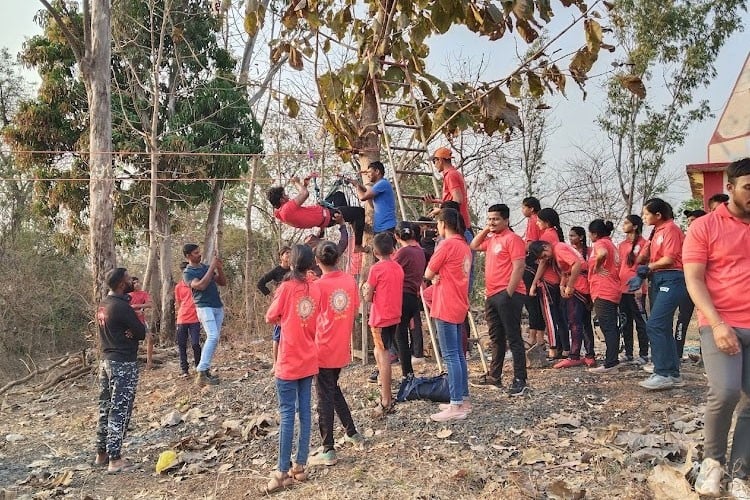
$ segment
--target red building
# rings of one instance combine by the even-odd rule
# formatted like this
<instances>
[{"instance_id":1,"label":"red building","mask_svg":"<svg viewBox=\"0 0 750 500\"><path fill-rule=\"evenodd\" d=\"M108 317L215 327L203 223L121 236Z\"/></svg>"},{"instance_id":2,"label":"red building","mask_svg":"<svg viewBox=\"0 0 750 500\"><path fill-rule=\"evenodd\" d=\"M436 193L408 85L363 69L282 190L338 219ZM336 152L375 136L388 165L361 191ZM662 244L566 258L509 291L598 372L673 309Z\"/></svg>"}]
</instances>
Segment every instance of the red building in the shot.
<instances>
[{"instance_id":1,"label":"red building","mask_svg":"<svg viewBox=\"0 0 750 500\"><path fill-rule=\"evenodd\" d=\"M702 199L707 210L707 201L713 194L725 192L726 180L725 170L728 163L741 158L750 157L750 54L749 54L738 77L737 81L718 122L707 148L707 163L687 165L686 169L689 179L692 193L694 198Z\"/></svg>"}]
</instances>

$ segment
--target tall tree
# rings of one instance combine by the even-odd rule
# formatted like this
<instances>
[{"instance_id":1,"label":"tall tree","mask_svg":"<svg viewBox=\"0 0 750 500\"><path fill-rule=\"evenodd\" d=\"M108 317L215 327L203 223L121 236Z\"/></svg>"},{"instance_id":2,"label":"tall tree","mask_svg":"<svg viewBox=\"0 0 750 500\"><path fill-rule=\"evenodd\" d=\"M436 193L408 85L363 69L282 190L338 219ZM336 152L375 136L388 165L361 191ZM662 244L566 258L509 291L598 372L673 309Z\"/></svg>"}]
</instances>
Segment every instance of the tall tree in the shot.
<instances>
[{"instance_id":1,"label":"tall tree","mask_svg":"<svg viewBox=\"0 0 750 500\"><path fill-rule=\"evenodd\" d=\"M720 50L732 34L742 28L739 13L747 9L745 0L673 2L662 2L655 0L618 0L611 14L611 22L616 40L625 52L618 72L609 81L606 107L598 120L599 125L608 135L612 150L613 168L626 213L631 213L638 203L663 191L666 187L665 167L667 158L683 144L690 126L711 116L708 100L695 100L696 91L708 85L716 76L715 61Z\"/></svg>"}]
</instances>

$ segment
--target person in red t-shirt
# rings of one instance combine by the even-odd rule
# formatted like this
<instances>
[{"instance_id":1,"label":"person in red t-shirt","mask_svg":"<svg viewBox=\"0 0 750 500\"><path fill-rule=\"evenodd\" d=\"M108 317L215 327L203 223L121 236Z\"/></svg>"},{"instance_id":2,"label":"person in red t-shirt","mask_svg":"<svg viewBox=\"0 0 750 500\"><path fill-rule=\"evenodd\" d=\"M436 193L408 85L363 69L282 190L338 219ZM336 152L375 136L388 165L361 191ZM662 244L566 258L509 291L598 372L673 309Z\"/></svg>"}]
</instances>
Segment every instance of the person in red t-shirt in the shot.
<instances>
[{"instance_id":1,"label":"person in red t-shirt","mask_svg":"<svg viewBox=\"0 0 750 500\"><path fill-rule=\"evenodd\" d=\"M541 260L538 266L534 281L541 285L541 297L542 311L546 324L550 360L567 358L570 350L569 334L566 317L567 313L563 310L562 299L560 292L560 276L547 261ZM543 208L537 215L537 225L541 232L539 240L544 241L553 246L557 243L564 241L564 235L560 225L559 214L553 208Z\"/></svg>"},{"instance_id":2,"label":"person in red t-shirt","mask_svg":"<svg viewBox=\"0 0 750 500\"><path fill-rule=\"evenodd\" d=\"M146 368L151 370L153 356L154 342L153 335L149 328L145 315L145 309L151 309L153 306L153 302L149 293L142 289L142 284L138 277L132 277L134 291L129 293L131 306L135 311L138 318L146 327L146 347L147 361Z\"/></svg>"},{"instance_id":3,"label":"person in red t-shirt","mask_svg":"<svg viewBox=\"0 0 750 500\"><path fill-rule=\"evenodd\" d=\"M391 233L383 232L376 235L373 240L375 257L380 260L370 267L368 278L362 287L363 301L372 303L368 323L371 328L374 345L374 353L379 374L380 390L380 398L379 405L375 412L375 416L382 417L393 411L393 400L391 392L391 370L389 349L393 343L396 332L401 319L404 272L400 265L391 259L394 249L394 239Z\"/></svg>"},{"instance_id":4,"label":"person in red t-shirt","mask_svg":"<svg viewBox=\"0 0 750 500\"><path fill-rule=\"evenodd\" d=\"M525 306L527 310L529 318L529 335L530 341L534 343L531 349L544 349L545 341L544 331L546 327L539 296L531 296L527 294L525 297ZM537 214L541 209L540 201L534 196L523 198L521 208L523 216L527 219L526 224L525 233L523 238L527 249L530 243L541 239L541 231L537 224ZM527 253L523 278L524 284L527 290L530 288L537 270L537 265L536 260Z\"/></svg>"},{"instance_id":5,"label":"person in red t-shirt","mask_svg":"<svg viewBox=\"0 0 750 500\"><path fill-rule=\"evenodd\" d=\"M649 255L649 264L638 266L635 277L641 279L649 277L652 295L650 316L647 321L646 326L652 353L654 372L649 378L638 384L649 390L661 390L684 386L684 382L680 374L680 363L673 335L674 313L687 294L682 264L682 246L684 239L683 231L674 223L672 206L660 198L654 198L647 201L643 208L643 222L654 227L650 236ZM641 284L632 280L631 290L640 288Z\"/></svg>"},{"instance_id":6,"label":"person in red t-shirt","mask_svg":"<svg viewBox=\"0 0 750 500\"><path fill-rule=\"evenodd\" d=\"M293 480L302 481L307 478L306 467L309 451L311 427L311 396L312 378L319 373L319 363L316 342L316 329L320 307L321 293L316 283L307 277L315 263L312 249L304 245L296 245L291 249L290 262L290 271L287 278L276 290L274 298L265 315L266 322L270 324L280 324L282 332L275 370L277 394L280 412L278 470L273 473L265 489L268 494L290 485ZM292 441L294 436L295 414L298 414L300 425L296 459L291 469L289 462L292 452Z\"/></svg>"},{"instance_id":7,"label":"person in red t-shirt","mask_svg":"<svg viewBox=\"0 0 750 500\"><path fill-rule=\"evenodd\" d=\"M471 242L470 249L486 252L485 269L486 318L488 323L492 358L488 372L474 381L473 385L488 385L501 387L501 379L506 350L509 345L513 358L514 378L512 387L517 386L518 392L513 391L510 395L520 395L525 391L527 378L525 348L521 334L521 314L527 290L522 279L525 267L526 245L522 238L509 229L510 208L504 204L496 204L488 207L487 225Z\"/></svg>"},{"instance_id":8,"label":"person in red t-shirt","mask_svg":"<svg viewBox=\"0 0 750 500\"><path fill-rule=\"evenodd\" d=\"M315 380L318 402L319 427L324 450L311 458L310 464L335 465L337 461L334 445L334 412L337 414L346 431L346 440L355 444L363 445L364 439L357 431L348 405L338 383L341 369L347 366L351 359L351 335L359 305L357 285L353 277L337 268L337 264L340 256L338 246L330 241L323 241L318 244L315 250L316 260L322 272L322 276L315 282L320 290L320 312L317 321L315 342L317 346L319 371Z\"/></svg>"},{"instance_id":9,"label":"person in red t-shirt","mask_svg":"<svg viewBox=\"0 0 750 500\"><path fill-rule=\"evenodd\" d=\"M365 222L365 212L363 207L352 207L344 205L340 202L332 209L320 205L302 206L309 196L308 186L310 178L308 177L303 180L295 177L290 180L298 190L298 194L293 200L287 196L283 187L277 186L270 188L266 195L274 210L274 216L281 221L293 227L304 229L316 227L324 228L341 223L334 216L336 212L340 213L344 221L351 223L354 227L355 239L354 252L362 252L366 249L362 245Z\"/></svg>"},{"instance_id":10,"label":"person in red t-shirt","mask_svg":"<svg viewBox=\"0 0 750 500\"><path fill-rule=\"evenodd\" d=\"M626 216L621 229L627 238L619 244L618 249L620 260L620 266L619 273L622 296L620 302L620 312L625 321L622 330L624 349L622 361L644 366L648 361L648 337L646 333L646 308L645 299L647 292L645 284L639 289L633 292L628 291L628 281L636 275L639 257L645 258L647 250L647 240L641 236L643 228L643 223L640 216L633 214ZM638 339L639 355L634 357L634 345L633 326L634 322Z\"/></svg>"},{"instance_id":11,"label":"person in red t-shirt","mask_svg":"<svg viewBox=\"0 0 750 500\"><path fill-rule=\"evenodd\" d=\"M465 181L463 176L452 164L452 154L449 148L445 147L437 148L431 158L434 167L438 172L442 174L443 180L442 195L441 199L426 197L428 201L434 204L441 204L446 201L455 201L459 206L459 210L464 223L464 228L471 228L471 222L469 213L467 191ZM440 212L441 208L437 207L432 210L429 215L434 217Z\"/></svg>"},{"instance_id":12,"label":"person in red t-shirt","mask_svg":"<svg viewBox=\"0 0 750 500\"><path fill-rule=\"evenodd\" d=\"M616 370L619 364L620 333L618 323L619 315L618 308L622 292L619 277L619 253L609 237L614 229L614 223L601 219L595 219L588 226L590 238L593 243L588 269L588 277L595 313L605 338L606 350L605 359L602 365L588 369L593 373L606 373Z\"/></svg>"},{"instance_id":13,"label":"person in red t-shirt","mask_svg":"<svg viewBox=\"0 0 750 500\"><path fill-rule=\"evenodd\" d=\"M688 229L682 256L684 262L687 287L698 311L698 319L701 347L709 386L704 418L704 459L695 483L696 492L708 496L722 496L721 483L726 474L734 476L727 493L734 498L748 498L750 487L746 480L750 474L750 309L745 295L750 274L750 167L750 157L730 163L726 171L730 199L727 204L720 204L709 214L696 220ZM736 419L729 462L726 460L729 434L734 415Z\"/></svg>"},{"instance_id":14,"label":"person in red t-shirt","mask_svg":"<svg viewBox=\"0 0 750 500\"><path fill-rule=\"evenodd\" d=\"M194 365L196 369L200 361L201 350L200 339L200 324L193 299L191 290L183 280L179 280L175 287L174 295L177 312L176 317L176 333L181 372L183 378L188 376L187 343L189 337L193 352ZM188 264L185 260L180 265L181 271L184 271Z\"/></svg>"},{"instance_id":15,"label":"person in red t-shirt","mask_svg":"<svg viewBox=\"0 0 750 500\"><path fill-rule=\"evenodd\" d=\"M414 317L420 314L422 306L419 294L426 265L426 260L424 252L417 242L415 225L407 221L400 221L396 228L395 237L400 248L395 253L393 258L402 268L404 272L402 311L399 327L396 336L396 344L398 348L399 358L403 377L413 373L413 357L419 363L424 362L422 331L413 331L410 345L409 325Z\"/></svg>"},{"instance_id":16,"label":"person in red t-shirt","mask_svg":"<svg viewBox=\"0 0 750 500\"><path fill-rule=\"evenodd\" d=\"M471 409L469 401L468 370L465 356L463 351L461 326L465 319L469 310L468 288L471 265L471 251L462 233L462 217L456 209L445 208L437 215L437 226L440 236L444 238L436 248L423 277L433 282L433 290L430 311L430 316L435 319L441 352L446 367L450 398L450 403L438 407L441 411L430 416L432 420L442 422L466 418Z\"/></svg>"}]
</instances>

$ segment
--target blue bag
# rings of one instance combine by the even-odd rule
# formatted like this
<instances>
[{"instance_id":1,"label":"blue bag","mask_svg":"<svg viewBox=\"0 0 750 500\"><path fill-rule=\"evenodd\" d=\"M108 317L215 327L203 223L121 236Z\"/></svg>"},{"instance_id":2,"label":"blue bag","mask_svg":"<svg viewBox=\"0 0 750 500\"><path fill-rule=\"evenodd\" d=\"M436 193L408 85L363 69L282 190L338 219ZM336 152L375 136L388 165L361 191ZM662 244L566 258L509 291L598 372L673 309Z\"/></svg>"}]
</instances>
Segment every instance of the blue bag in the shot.
<instances>
[{"instance_id":1,"label":"blue bag","mask_svg":"<svg viewBox=\"0 0 750 500\"><path fill-rule=\"evenodd\" d=\"M396 399L397 402L401 402L413 400L423 400L446 403L450 401L449 389L447 377L447 374L443 373L439 375L431 377L415 377L411 375L402 380Z\"/></svg>"}]
</instances>

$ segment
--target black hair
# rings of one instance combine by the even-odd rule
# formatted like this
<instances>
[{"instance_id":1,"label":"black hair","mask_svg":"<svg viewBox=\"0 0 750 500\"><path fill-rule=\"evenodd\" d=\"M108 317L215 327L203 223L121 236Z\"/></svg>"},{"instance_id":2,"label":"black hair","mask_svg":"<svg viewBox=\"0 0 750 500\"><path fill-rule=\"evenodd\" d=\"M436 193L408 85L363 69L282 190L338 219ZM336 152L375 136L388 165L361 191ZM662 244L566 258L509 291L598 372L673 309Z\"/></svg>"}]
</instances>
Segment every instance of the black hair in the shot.
<instances>
[{"instance_id":1,"label":"black hair","mask_svg":"<svg viewBox=\"0 0 750 500\"><path fill-rule=\"evenodd\" d=\"M186 261L181 261L179 265L179 269L184 271L188 265L188 262Z\"/></svg>"},{"instance_id":2,"label":"black hair","mask_svg":"<svg viewBox=\"0 0 750 500\"><path fill-rule=\"evenodd\" d=\"M315 255L320 264L327 266L335 266L340 256L337 245L335 243L326 240L318 244L315 250Z\"/></svg>"},{"instance_id":3,"label":"black hair","mask_svg":"<svg viewBox=\"0 0 750 500\"><path fill-rule=\"evenodd\" d=\"M291 250L291 248L292 247L284 245L286 246L282 246L279 251L279 257L281 257L284 253L292 251Z\"/></svg>"},{"instance_id":4,"label":"black hair","mask_svg":"<svg viewBox=\"0 0 750 500\"><path fill-rule=\"evenodd\" d=\"M614 224L610 221L606 221L603 219L595 219L589 224L588 228L589 232L593 233L600 237L609 237L614 229Z\"/></svg>"},{"instance_id":5,"label":"black hair","mask_svg":"<svg viewBox=\"0 0 750 500\"><path fill-rule=\"evenodd\" d=\"M734 161L728 165L727 170L727 178L729 183L735 185L737 178L740 177L750 175L750 156L742 159Z\"/></svg>"},{"instance_id":6,"label":"black hair","mask_svg":"<svg viewBox=\"0 0 750 500\"><path fill-rule=\"evenodd\" d=\"M452 231L458 234L463 234L464 230L462 217L458 211L452 208L442 208L437 217L437 221L443 221L446 227Z\"/></svg>"},{"instance_id":7,"label":"black hair","mask_svg":"<svg viewBox=\"0 0 750 500\"><path fill-rule=\"evenodd\" d=\"M285 194L284 188L280 186L274 186L268 190L267 195L268 200L274 208L280 208L281 204L281 200Z\"/></svg>"},{"instance_id":8,"label":"black hair","mask_svg":"<svg viewBox=\"0 0 750 500\"><path fill-rule=\"evenodd\" d=\"M538 219L546 223L556 230L560 243L565 241L563 232L560 226L560 221L558 213L552 208L545 208L540 210L537 214Z\"/></svg>"},{"instance_id":9,"label":"black hair","mask_svg":"<svg viewBox=\"0 0 750 500\"><path fill-rule=\"evenodd\" d=\"M182 250L184 256L188 256L191 253L196 249L199 248L197 244L189 243L184 245Z\"/></svg>"},{"instance_id":10,"label":"black hair","mask_svg":"<svg viewBox=\"0 0 750 500\"><path fill-rule=\"evenodd\" d=\"M538 213L541 209L540 201L535 197L531 196L527 197L522 200L522 205L530 208L536 213Z\"/></svg>"},{"instance_id":11,"label":"black hair","mask_svg":"<svg viewBox=\"0 0 750 500\"><path fill-rule=\"evenodd\" d=\"M729 196L725 193L719 193L712 195L708 200L708 204L715 203L725 203L729 201Z\"/></svg>"},{"instance_id":12,"label":"black hair","mask_svg":"<svg viewBox=\"0 0 750 500\"><path fill-rule=\"evenodd\" d=\"M584 228L579 226L571 226L571 231L575 233L581 239L582 253L583 259L587 259L588 252L588 248L586 232Z\"/></svg>"},{"instance_id":13,"label":"black hair","mask_svg":"<svg viewBox=\"0 0 750 500\"><path fill-rule=\"evenodd\" d=\"M115 268L108 272L105 278L107 285L111 291L115 291L122 281L128 269L119 267Z\"/></svg>"},{"instance_id":14,"label":"black hair","mask_svg":"<svg viewBox=\"0 0 750 500\"><path fill-rule=\"evenodd\" d=\"M382 232L377 234L376 234L373 240L373 244L375 248L379 255L383 256L387 256L393 253L395 244L394 239L392 234L388 232Z\"/></svg>"},{"instance_id":15,"label":"black hair","mask_svg":"<svg viewBox=\"0 0 750 500\"><path fill-rule=\"evenodd\" d=\"M460 204L452 200L446 200L448 201L443 201L440 206L441 209L448 208L460 211Z\"/></svg>"},{"instance_id":16,"label":"black hair","mask_svg":"<svg viewBox=\"0 0 750 500\"><path fill-rule=\"evenodd\" d=\"M534 241L530 243L528 248L528 252L536 261L540 258L542 253L546 248L552 246L548 242L539 240L540 241Z\"/></svg>"},{"instance_id":17,"label":"black hair","mask_svg":"<svg viewBox=\"0 0 750 500\"><path fill-rule=\"evenodd\" d=\"M137 281L139 282L141 281L139 277L135 276L131 276L131 280L133 281Z\"/></svg>"},{"instance_id":18,"label":"black hair","mask_svg":"<svg viewBox=\"0 0 750 500\"><path fill-rule=\"evenodd\" d=\"M635 263L637 255L635 253L635 248L637 244L638 238L642 235L643 227L643 222L641 217L635 214L631 214L625 217L634 227L634 236L633 240L631 244L631 248L626 260L627 264L632 267Z\"/></svg>"},{"instance_id":19,"label":"black hair","mask_svg":"<svg viewBox=\"0 0 750 500\"><path fill-rule=\"evenodd\" d=\"M290 258L290 269L285 278L287 280L294 280L306 282L306 273L313 268L315 263L313 251L309 246L296 244L292 248Z\"/></svg>"},{"instance_id":20,"label":"black hair","mask_svg":"<svg viewBox=\"0 0 750 500\"><path fill-rule=\"evenodd\" d=\"M416 236L415 225L408 221L400 221L397 226L395 230L395 235L400 239L404 241L408 241L417 239Z\"/></svg>"},{"instance_id":21,"label":"black hair","mask_svg":"<svg viewBox=\"0 0 750 500\"><path fill-rule=\"evenodd\" d=\"M421 216L416 220L419 222L432 222L433 220L433 219L427 216Z\"/></svg>"},{"instance_id":22,"label":"black hair","mask_svg":"<svg viewBox=\"0 0 750 500\"><path fill-rule=\"evenodd\" d=\"M652 214L660 214L663 220L671 220L674 218L673 209L669 203L659 198L651 198L645 202L644 207L649 212ZM651 241L657 231L652 230L648 240Z\"/></svg>"},{"instance_id":23,"label":"black hair","mask_svg":"<svg viewBox=\"0 0 750 500\"><path fill-rule=\"evenodd\" d=\"M504 204L493 204L487 209L488 213L490 212L499 213L503 219L508 220L510 217L510 210L508 206Z\"/></svg>"},{"instance_id":24,"label":"black hair","mask_svg":"<svg viewBox=\"0 0 750 500\"><path fill-rule=\"evenodd\" d=\"M385 175L385 168L383 164L379 161L373 161L375 162L371 162L368 166L368 169L372 169L377 170L379 171L381 176L384 177Z\"/></svg>"}]
</instances>

